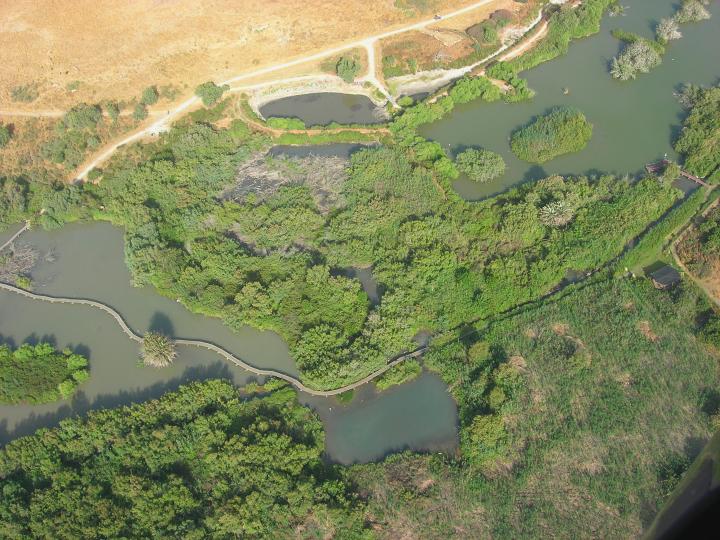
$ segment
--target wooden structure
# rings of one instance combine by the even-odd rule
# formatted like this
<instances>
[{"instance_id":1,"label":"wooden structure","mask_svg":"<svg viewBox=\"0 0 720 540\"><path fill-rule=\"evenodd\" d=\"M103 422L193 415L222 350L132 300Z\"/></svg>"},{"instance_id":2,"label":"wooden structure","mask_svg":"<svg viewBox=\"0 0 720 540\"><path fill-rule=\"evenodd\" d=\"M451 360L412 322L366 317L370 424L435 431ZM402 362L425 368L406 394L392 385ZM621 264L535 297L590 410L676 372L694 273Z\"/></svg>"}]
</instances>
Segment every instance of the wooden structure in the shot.
<instances>
[{"instance_id":1,"label":"wooden structure","mask_svg":"<svg viewBox=\"0 0 720 540\"><path fill-rule=\"evenodd\" d=\"M654 271L649 274L655 288L663 290L669 289L681 281L681 277L678 271L673 267L669 265L663 265L663 266Z\"/></svg>"},{"instance_id":2,"label":"wooden structure","mask_svg":"<svg viewBox=\"0 0 720 540\"><path fill-rule=\"evenodd\" d=\"M671 163L666 158L658 162L646 164L645 169L650 174L656 174L661 172ZM707 187L711 187L704 180L681 169L680 175L702 186Z\"/></svg>"}]
</instances>

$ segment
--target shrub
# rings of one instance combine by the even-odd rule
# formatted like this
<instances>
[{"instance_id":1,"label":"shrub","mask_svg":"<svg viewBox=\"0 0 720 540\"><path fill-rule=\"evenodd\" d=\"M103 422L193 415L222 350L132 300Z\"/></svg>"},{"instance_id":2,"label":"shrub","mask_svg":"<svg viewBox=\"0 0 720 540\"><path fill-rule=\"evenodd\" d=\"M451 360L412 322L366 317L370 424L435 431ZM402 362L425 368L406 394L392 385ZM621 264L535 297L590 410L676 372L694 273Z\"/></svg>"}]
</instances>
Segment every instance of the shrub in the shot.
<instances>
[{"instance_id":1,"label":"shrub","mask_svg":"<svg viewBox=\"0 0 720 540\"><path fill-rule=\"evenodd\" d=\"M494 179L500 176L504 173L506 165L502 157L497 153L482 149L468 149L458 155L456 159L458 170L467 175L471 180L483 183Z\"/></svg>"},{"instance_id":2,"label":"shrub","mask_svg":"<svg viewBox=\"0 0 720 540\"><path fill-rule=\"evenodd\" d=\"M9 142L11 138L11 133L8 127L4 125L0 124L0 148L5 147Z\"/></svg>"},{"instance_id":3,"label":"shrub","mask_svg":"<svg viewBox=\"0 0 720 540\"><path fill-rule=\"evenodd\" d=\"M38 98L38 93L35 87L31 85L15 86L11 91L11 97L13 101L20 102L31 102Z\"/></svg>"},{"instance_id":4,"label":"shrub","mask_svg":"<svg viewBox=\"0 0 720 540\"><path fill-rule=\"evenodd\" d=\"M134 109L133 114L133 119L139 121L143 120L148 117L148 112L147 108L144 103L137 103Z\"/></svg>"},{"instance_id":5,"label":"shrub","mask_svg":"<svg viewBox=\"0 0 720 540\"><path fill-rule=\"evenodd\" d=\"M610 74L615 78L624 81L636 78L638 72L642 73L646 73L661 63L661 58L656 49L645 40L639 40L631 43L615 58L611 62Z\"/></svg>"},{"instance_id":6,"label":"shrub","mask_svg":"<svg viewBox=\"0 0 720 540\"><path fill-rule=\"evenodd\" d=\"M538 118L528 125L514 132L511 139L511 146L513 153L523 160L533 163L543 163L563 154L579 151L586 146L592 136L592 126L578 109L567 107L559 107L547 114Z\"/></svg>"},{"instance_id":7,"label":"shrub","mask_svg":"<svg viewBox=\"0 0 720 540\"><path fill-rule=\"evenodd\" d=\"M94 168L89 171L87 176L89 180L94 181L92 180L96 180L102 176L102 170L97 168Z\"/></svg>"},{"instance_id":8,"label":"shrub","mask_svg":"<svg viewBox=\"0 0 720 540\"><path fill-rule=\"evenodd\" d=\"M173 342L167 336L154 332L147 332L143 338L141 350L141 356L144 364L151 367L160 368L166 367L172 364L176 356L176 352Z\"/></svg>"},{"instance_id":9,"label":"shrub","mask_svg":"<svg viewBox=\"0 0 720 540\"><path fill-rule=\"evenodd\" d=\"M708 19L711 17L710 13L704 6L702 2L698 0L684 0L680 9L676 16L679 23L697 22Z\"/></svg>"},{"instance_id":10,"label":"shrub","mask_svg":"<svg viewBox=\"0 0 720 540\"><path fill-rule=\"evenodd\" d=\"M141 103L148 105L153 105L157 102L159 98L159 94L155 86L150 86L145 88L142 94Z\"/></svg>"},{"instance_id":11,"label":"shrub","mask_svg":"<svg viewBox=\"0 0 720 540\"><path fill-rule=\"evenodd\" d=\"M674 18L665 18L660 21L656 28L656 35L658 40L662 43L666 43L671 40L681 39L682 34L679 30L677 19L673 17Z\"/></svg>"},{"instance_id":12,"label":"shrub","mask_svg":"<svg viewBox=\"0 0 720 540\"><path fill-rule=\"evenodd\" d=\"M338 61L336 65L336 72L338 76L342 78L345 82L349 83L353 82L360 69L360 64L354 59L343 55Z\"/></svg>"},{"instance_id":13,"label":"shrub","mask_svg":"<svg viewBox=\"0 0 720 540\"><path fill-rule=\"evenodd\" d=\"M94 130L102 119L102 112L99 106L82 103L74 107L67 112L63 119L63 124L67 129L82 130Z\"/></svg>"},{"instance_id":14,"label":"shrub","mask_svg":"<svg viewBox=\"0 0 720 540\"><path fill-rule=\"evenodd\" d=\"M195 94L202 99L203 104L206 106L211 106L217 102L222 97L223 93L229 89L229 85L217 86L213 81L208 81L198 86L195 91Z\"/></svg>"}]
</instances>

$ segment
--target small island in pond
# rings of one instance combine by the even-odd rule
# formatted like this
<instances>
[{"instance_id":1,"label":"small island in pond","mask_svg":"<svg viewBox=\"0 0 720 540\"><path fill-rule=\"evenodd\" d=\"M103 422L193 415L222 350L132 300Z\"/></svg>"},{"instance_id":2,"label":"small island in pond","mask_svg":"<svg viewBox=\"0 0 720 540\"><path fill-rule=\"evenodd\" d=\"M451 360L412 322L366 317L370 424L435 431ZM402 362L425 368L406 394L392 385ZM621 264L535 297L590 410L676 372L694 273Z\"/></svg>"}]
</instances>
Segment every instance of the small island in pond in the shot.
<instances>
[{"instance_id":1,"label":"small island in pond","mask_svg":"<svg viewBox=\"0 0 720 540\"><path fill-rule=\"evenodd\" d=\"M587 120L582 112L577 109L569 107L557 107L547 114L537 118L532 122L514 132L511 139L511 149L518 158L531 163L544 163L561 155L582 150L588 143L592 135L592 125Z\"/></svg>"}]
</instances>

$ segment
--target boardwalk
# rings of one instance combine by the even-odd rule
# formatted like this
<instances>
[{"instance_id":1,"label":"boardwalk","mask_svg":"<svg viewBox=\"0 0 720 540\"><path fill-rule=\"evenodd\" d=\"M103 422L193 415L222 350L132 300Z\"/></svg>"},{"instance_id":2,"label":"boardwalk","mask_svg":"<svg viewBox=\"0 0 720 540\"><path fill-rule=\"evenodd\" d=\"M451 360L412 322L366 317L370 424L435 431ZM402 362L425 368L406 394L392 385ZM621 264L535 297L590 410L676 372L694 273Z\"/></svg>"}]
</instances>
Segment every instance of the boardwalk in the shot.
<instances>
[{"instance_id":1,"label":"boardwalk","mask_svg":"<svg viewBox=\"0 0 720 540\"><path fill-rule=\"evenodd\" d=\"M656 174L663 171L670 163L666 158L658 162L646 164L645 169L650 174ZM680 175L704 187L712 187L706 183L703 179L691 174L684 170L680 170Z\"/></svg>"},{"instance_id":2,"label":"boardwalk","mask_svg":"<svg viewBox=\"0 0 720 540\"><path fill-rule=\"evenodd\" d=\"M301 391L314 396L327 397L332 396L355 389L377 378L393 367L410 358L418 357L426 350L427 346L420 347L410 352L400 355L382 367L363 378L353 383L331 390L315 390L304 385L299 379L281 372L270 369L263 369L248 364L224 349L210 342L199 340L177 339L173 341L179 345L203 348L212 351L241 368L257 375L279 378L289 383ZM92 300L85 299L57 297L33 293L6 283L0 282L0 289L31 299L54 304L80 305L92 307L105 312L111 316L130 339L141 344L144 338L129 327L120 314L108 305Z\"/></svg>"}]
</instances>

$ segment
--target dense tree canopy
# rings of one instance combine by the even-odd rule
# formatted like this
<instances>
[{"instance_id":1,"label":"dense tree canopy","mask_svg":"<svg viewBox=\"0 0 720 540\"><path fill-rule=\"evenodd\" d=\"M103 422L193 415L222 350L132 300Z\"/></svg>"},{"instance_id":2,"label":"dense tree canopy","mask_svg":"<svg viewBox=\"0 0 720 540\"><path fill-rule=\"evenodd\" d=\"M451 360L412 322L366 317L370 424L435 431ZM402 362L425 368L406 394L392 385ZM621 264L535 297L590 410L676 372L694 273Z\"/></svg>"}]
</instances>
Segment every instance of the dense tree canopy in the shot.
<instances>
[{"instance_id":1,"label":"dense tree canopy","mask_svg":"<svg viewBox=\"0 0 720 540\"><path fill-rule=\"evenodd\" d=\"M307 538L326 537L336 531L343 531L343 538L365 538L361 509L345 485L321 460L324 439L321 424L310 411L297 405L292 390L281 390L263 399L246 399L228 382L212 381L190 385L144 404L90 413L86 420L74 419L64 421L60 427L11 442L0 453L0 536L7 539L44 538L74 539L79 538L288 538L300 529Z\"/></svg>"}]
</instances>

